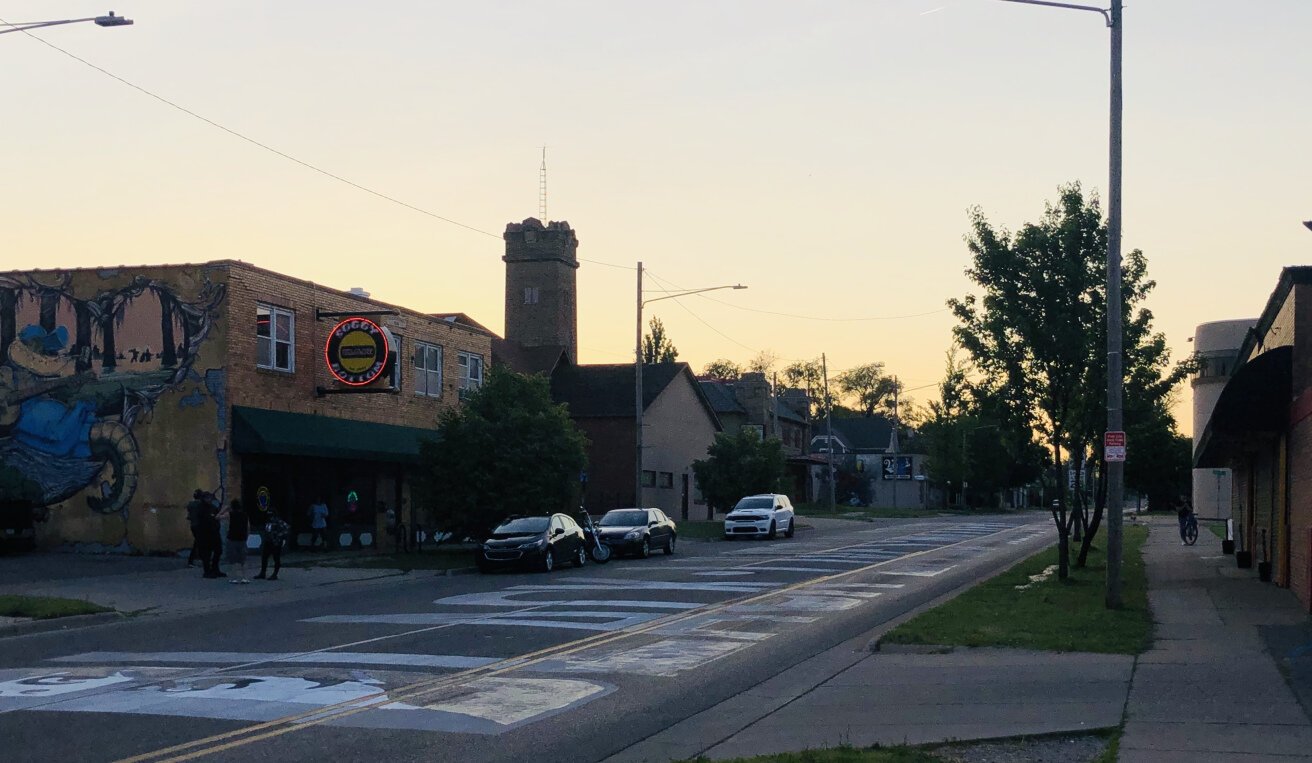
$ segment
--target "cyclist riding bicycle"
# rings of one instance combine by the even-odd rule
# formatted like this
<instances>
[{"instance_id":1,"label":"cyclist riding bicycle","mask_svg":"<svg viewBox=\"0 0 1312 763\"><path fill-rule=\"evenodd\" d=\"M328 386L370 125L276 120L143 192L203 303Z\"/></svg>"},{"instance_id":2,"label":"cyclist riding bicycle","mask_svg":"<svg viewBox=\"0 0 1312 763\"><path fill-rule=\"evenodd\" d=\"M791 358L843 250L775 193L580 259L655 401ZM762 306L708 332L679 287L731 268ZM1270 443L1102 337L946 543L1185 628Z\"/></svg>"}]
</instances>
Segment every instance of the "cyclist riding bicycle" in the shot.
<instances>
[{"instance_id":1,"label":"cyclist riding bicycle","mask_svg":"<svg viewBox=\"0 0 1312 763\"><path fill-rule=\"evenodd\" d=\"M1190 545L1190 540L1189 535L1192 534L1196 539L1196 520L1193 519L1193 511L1187 498L1181 495L1176 504L1179 527L1179 531L1182 545ZM1195 529L1190 533L1191 526Z\"/></svg>"}]
</instances>

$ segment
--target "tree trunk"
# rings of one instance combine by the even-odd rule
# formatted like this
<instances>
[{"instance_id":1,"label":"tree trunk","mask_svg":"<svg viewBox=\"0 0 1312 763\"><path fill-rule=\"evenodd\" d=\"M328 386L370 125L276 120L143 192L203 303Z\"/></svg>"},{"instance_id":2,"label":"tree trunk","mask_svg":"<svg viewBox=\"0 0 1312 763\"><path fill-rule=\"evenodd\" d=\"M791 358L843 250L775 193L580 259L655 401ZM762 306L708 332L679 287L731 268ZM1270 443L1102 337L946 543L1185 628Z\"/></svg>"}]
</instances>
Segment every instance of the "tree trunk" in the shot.
<instances>
[{"instance_id":1,"label":"tree trunk","mask_svg":"<svg viewBox=\"0 0 1312 763\"><path fill-rule=\"evenodd\" d=\"M1078 567L1085 567L1088 553L1101 523L1105 509L1106 499L1106 482L1105 475L1106 465L1105 460L1099 458L1099 477L1097 482L1093 517L1080 549L1077 562Z\"/></svg>"},{"instance_id":2,"label":"tree trunk","mask_svg":"<svg viewBox=\"0 0 1312 763\"><path fill-rule=\"evenodd\" d=\"M1061 454L1060 437L1058 433L1054 433L1053 438L1054 462L1057 474L1056 488L1058 497L1054 505L1051 509L1058 533L1058 576L1062 581L1069 578L1069 534L1070 524L1066 510L1065 476L1063 472Z\"/></svg>"},{"instance_id":3,"label":"tree trunk","mask_svg":"<svg viewBox=\"0 0 1312 763\"><path fill-rule=\"evenodd\" d=\"M112 310L100 320L102 338L102 369L106 371L114 371L117 365L117 352L114 333L114 316Z\"/></svg>"}]
</instances>

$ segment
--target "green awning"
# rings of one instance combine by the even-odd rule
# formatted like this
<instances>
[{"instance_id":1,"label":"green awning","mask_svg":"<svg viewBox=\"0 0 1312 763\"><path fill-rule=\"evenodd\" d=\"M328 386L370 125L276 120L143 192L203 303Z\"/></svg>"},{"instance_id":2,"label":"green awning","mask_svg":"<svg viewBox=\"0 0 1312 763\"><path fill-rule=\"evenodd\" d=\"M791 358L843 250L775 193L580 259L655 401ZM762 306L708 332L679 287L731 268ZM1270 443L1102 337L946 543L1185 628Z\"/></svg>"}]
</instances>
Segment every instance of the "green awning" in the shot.
<instances>
[{"instance_id":1,"label":"green awning","mask_svg":"<svg viewBox=\"0 0 1312 763\"><path fill-rule=\"evenodd\" d=\"M237 453L300 456L353 460L413 463L418 461L420 444L423 440L438 440L440 436L437 430L382 424L322 416L233 406L233 448Z\"/></svg>"}]
</instances>

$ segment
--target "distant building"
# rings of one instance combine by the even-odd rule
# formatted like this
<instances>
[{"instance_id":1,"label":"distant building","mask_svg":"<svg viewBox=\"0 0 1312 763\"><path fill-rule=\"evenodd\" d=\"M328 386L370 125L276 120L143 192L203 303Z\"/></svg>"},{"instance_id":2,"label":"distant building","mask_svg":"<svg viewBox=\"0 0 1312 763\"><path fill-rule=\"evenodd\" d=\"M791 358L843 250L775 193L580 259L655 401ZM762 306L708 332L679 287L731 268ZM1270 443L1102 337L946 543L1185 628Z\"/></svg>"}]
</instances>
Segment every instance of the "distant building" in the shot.
<instances>
[{"instance_id":1,"label":"distant building","mask_svg":"<svg viewBox=\"0 0 1312 763\"><path fill-rule=\"evenodd\" d=\"M1255 318L1204 323L1196 327L1193 339L1194 351L1202 361L1202 368L1191 378L1192 400L1193 447L1197 448L1212 412L1221 393L1239 363L1239 350L1248 333L1258 322ZM1231 518L1232 471L1227 468L1210 469L1194 469L1192 475L1192 505L1199 516Z\"/></svg>"},{"instance_id":2,"label":"distant building","mask_svg":"<svg viewBox=\"0 0 1312 763\"><path fill-rule=\"evenodd\" d=\"M818 421L812 428L810 452L826 461L831 451L837 473L836 498L840 502L854 498L862 504L880 507L929 508L943 505L942 489L927 480L927 457L904 426L894 453L894 427L891 418L879 414L872 416L832 418L832 441L825 421ZM814 485L814 500L827 501L828 489L825 474L827 467L819 467Z\"/></svg>"},{"instance_id":3,"label":"distant building","mask_svg":"<svg viewBox=\"0 0 1312 763\"><path fill-rule=\"evenodd\" d=\"M811 427L808 417L809 398L804 390L773 389L763 373L749 372L734 381L702 378L700 384L727 433L733 435L745 428L750 428L760 436L780 439L788 468L788 485L785 490L794 502L807 502L811 497L812 468L823 461L808 453Z\"/></svg>"}]
</instances>

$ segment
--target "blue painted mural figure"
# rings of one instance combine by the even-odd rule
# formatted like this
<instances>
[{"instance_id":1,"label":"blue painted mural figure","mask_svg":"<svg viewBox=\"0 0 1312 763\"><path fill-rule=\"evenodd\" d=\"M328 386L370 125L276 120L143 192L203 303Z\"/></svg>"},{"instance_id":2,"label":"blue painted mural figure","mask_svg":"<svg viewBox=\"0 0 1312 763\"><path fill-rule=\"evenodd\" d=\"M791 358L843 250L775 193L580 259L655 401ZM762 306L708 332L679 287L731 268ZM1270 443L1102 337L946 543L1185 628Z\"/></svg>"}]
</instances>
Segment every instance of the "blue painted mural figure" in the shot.
<instances>
[{"instance_id":1,"label":"blue painted mural figure","mask_svg":"<svg viewBox=\"0 0 1312 763\"><path fill-rule=\"evenodd\" d=\"M192 301L182 300L170 284L138 277L117 288L99 291L92 299L75 296L72 274L65 274L54 283L42 283L31 275L0 277L0 509L29 507L42 519L47 508L89 490L86 502L91 510L106 514L125 512L137 488L139 451L132 429L140 413L152 409L159 397L188 379L200 347L214 324L225 288L205 281ZM125 356L118 343L131 343L132 360L120 365Z\"/></svg>"}]
</instances>

